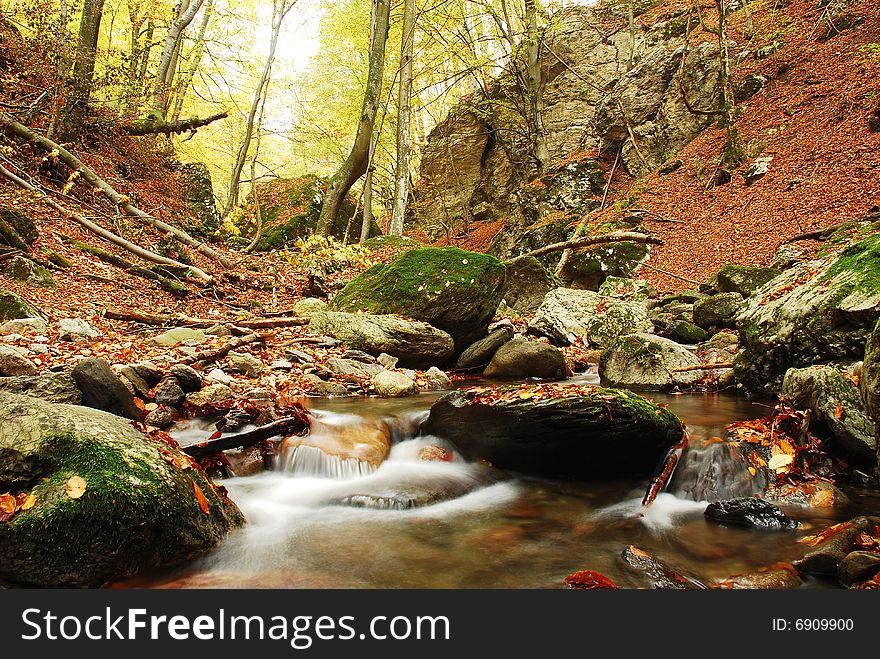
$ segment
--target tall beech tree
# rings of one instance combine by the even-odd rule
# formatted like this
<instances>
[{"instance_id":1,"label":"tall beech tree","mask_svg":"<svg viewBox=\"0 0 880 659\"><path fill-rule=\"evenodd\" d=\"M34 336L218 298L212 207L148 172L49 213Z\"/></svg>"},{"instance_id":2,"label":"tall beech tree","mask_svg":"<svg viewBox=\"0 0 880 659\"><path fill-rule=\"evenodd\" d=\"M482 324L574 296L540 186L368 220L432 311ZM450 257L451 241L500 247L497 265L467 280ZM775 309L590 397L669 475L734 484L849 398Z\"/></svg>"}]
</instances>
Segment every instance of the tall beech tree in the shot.
<instances>
[{"instance_id":1,"label":"tall beech tree","mask_svg":"<svg viewBox=\"0 0 880 659\"><path fill-rule=\"evenodd\" d=\"M389 233L393 235L403 235L404 221L410 190L410 171L412 151L411 119L412 115L413 63L413 48L416 24L416 13L415 0L404 0L404 15L403 20L398 105L397 144L394 203Z\"/></svg>"},{"instance_id":2,"label":"tall beech tree","mask_svg":"<svg viewBox=\"0 0 880 659\"><path fill-rule=\"evenodd\" d=\"M157 120L164 120L168 111L169 97L177 65L181 43L183 33L193 20L203 4L205 0L179 0L176 11L176 17L169 27L163 46L156 75L151 104L151 116Z\"/></svg>"},{"instance_id":3,"label":"tall beech tree","mask_svg":"<svg viewBox=\"0 0 880 659\"><path fill-rule=\"evenodd\" d=\"M385 61L385 52L390 23L390 10L391 0L373 0L368 75L363 104L354 144L348 156L338 171L331 177L328 190L323 203L318 225L318 232L324 235L329 235L336 220L343 200L355 182L366 173L370 159L370 151L377 112L379 108Z\"/></svg>"},{"instance_id":4,"label":"tall beech tree","mask_svg":"<svg viewBox=\"0 0 880 659\"><path fill-rule=\"evenodd\" d=\"M88 112L88 103L92 92L98 41L105 0L83 0L82 13L79 26L73 69L68 99L62 112L62 136L69 137L80 132L85 122Z\"/></svg>"}]
</instances>

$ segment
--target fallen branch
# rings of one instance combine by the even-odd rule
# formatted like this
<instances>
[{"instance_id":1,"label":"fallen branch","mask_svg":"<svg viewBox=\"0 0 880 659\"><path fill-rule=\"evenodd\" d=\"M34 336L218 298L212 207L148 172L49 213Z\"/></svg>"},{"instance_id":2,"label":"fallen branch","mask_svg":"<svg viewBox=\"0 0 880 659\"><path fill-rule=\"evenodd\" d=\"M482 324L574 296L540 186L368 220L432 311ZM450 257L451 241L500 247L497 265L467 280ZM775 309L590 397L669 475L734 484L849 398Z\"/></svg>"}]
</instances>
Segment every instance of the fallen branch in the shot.
<instances>
[{"instance_id":1,"label":"fallen branch","mask_svg":"<svg viewBox=\"0 0 880 659\"><path fill-rule=\"evenodd\" d=\"M216 348L208 349L193 354L182 360L183 364L193 364L197 362L206 362L215 361L224 357L231 351L242 346L257 343L264 343L267 337L261 334L252 333L241 337L237 337L232 339L222 346Z\"/></svg>"},{"instance_id":2,"label":"fallen branch","mask_svg":"<svg viewBox=\"0 0 880 659\"><path fill-rule=\"evenodd\" d=\"M61 239L72 246L109 264L122 269L129 273L154 282L163 290L179 296L186 296L190 292L183 284L163 276L156 272L136 265L120 257L99 248L82 243L66 236L62 236Z\"/></svg>"},{"instance_id":3,"label":"fallen branch","mask_svg":"<svg viewBox=\"0 0 880 659\"><path fill-rule=\"evenodd\" d=\"M599 236L576 239L553 244L540 248L506 261L509 264L528 257L536 257L559 251L615 242L633 242L660 245L665 243L659 238L635 232L623 232Z\"/></svg>"},{"instance_id":4,"label":"fallen branch","mask_svg":"<svg viewBox=\"0 0 880 659\"><path fill-rule=\"evenodd\" d=\"M306 415L302 414L290 417L285 417L253 430L196 444L183 448L182 451L198 461L208 455L235 448L247 448L273 437L286 436L301 432L309 426Z\"/></svg>"},{"instance_id":5,"label":"fallen branch","mask_svg":"<svg viewBox=\"0 0 880 659\"><path fill-rule=\"evenodd\" d=\"M218 262L223 268L233 268L233 263L202 241L197 240L184 231L166 223L135 207L128 198L120 194L111 186L65 148L53 141L34 132L5 113L0 112L0 124L5 125L12 134L36 144L47 151L57 153L59 159L97 189L128 216L161 232L170 235L176 240L197 250L207 257Z\"/></svg>"},{"instance_id":6,"label":"fallen branch","mask_svg":"<svg viewBox=\"0 0 880 659\"><path fill-rule=\"evenodd\" d=\"M706 370L727 369L735 368L733 363L718 363L714 364L710 364L673 369L669 372L678 373L698 371Z\"/></svg>"},{"instance_id":7,"label":"fallen branch","mask_svg":"<svg viewBox=\"0 0 880 659\"><path fill-rule=\"evenodd\" d=\"M670 448L660 468L651 481L642 502L642 506L646 508L650 506L654 501L659 493L663 491L667 486L671 479L684 451L688 445L688 439L686 434L682 441Z\"/></svg>"},{"instance_id":8,"label":"fallen branch","mask_svg":"<svg viewBox=\"0 0 880 659\"><path fill-rule=\"evenodd\" d=\"M45 192L19 177L0 165L0 175L23 189L36 193L41 196L48 205L103 239L136 255L145 260L160 264L187 269L198 279L206 283L211 283L212 279L209 275L197 267L184 264L157 254L128 241L62 206L48 196Z\"/></svg>"},{"instance_id":9,"label":"fallen branch","mask_svg":"<svg viewBox=\"0 0 880 659\"><path fill-rule=\"evenodd\" d=\"M135 322L157 326L184 326L196 328L207 328L219 323L231 322L240 327L254 330L307 325L309 322L309 318L295 317L263 318L246 320L224 321L220 319L210 319L190 317L182 314L156 314L134 310L114 309L107 309L104 316L108 319Z\"/></svg>"},{"instance_id":10,"label":"fallen branch","mask_svg":"<svg viewBox=\"0 0 880 659\"><path fill-rule=\"evenodd\" d=\"M123 130L130 135L139 136L162 133L167 135L184 133L190 131L194 132L198 129L214 122L228 117L228 113L224 111L205 118L199 118L195 117L181 121L174 122L156 121L153 119L144 119L122 126Z\"/></svg>"}]
</instances>

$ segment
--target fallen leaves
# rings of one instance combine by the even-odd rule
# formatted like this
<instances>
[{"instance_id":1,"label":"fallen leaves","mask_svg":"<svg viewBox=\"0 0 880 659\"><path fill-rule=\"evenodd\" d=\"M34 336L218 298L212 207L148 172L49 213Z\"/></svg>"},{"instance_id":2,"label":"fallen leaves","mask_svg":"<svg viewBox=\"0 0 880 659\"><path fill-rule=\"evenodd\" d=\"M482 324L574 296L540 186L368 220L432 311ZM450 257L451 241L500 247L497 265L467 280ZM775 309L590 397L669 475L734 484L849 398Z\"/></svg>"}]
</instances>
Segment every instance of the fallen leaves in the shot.
<instances>
[{"instance_id":1,"label":"fallen leaves","mask_svg":"<svg viewBox=\"0 0 880 659\"><path fill-rule=\"evenodd\" d=\"M620 588L609 578L597 572L591 571L578 571L569 575L564 579L564 583L571 589L589 590L602 589L616 590Z\"/></svg>"},{"instance_id":2,"label":"fallen leaves","mask_svg":"<svg viewBox=\"0 0 880 659\"><path fill-rule=\"evenodd\" d=\"M809 547L814 547L822 542L847 529L853 526L853 521L848 521L831 526L820 533L802 538L797 542L799 542L808 546Z\"/></svg>"},{"instance_id":3,"label":"fallen leaves","mask_svg":"<svg viewBox=\"0 0 880 659\"><path fill-rule=\"evenodd\" d=\"M521 401L533 400L537 401L551 399L591 395L596 389L597 385L583 385L550 383L544 384L524 383L519 385L503 386L482 386L463 389L464 393L473 394L469 404L480 405L492 405L502 403L513 403ZM614 401L615 397L610 397L605 400Z\"/></svg>"},{"instance_id":4,"label":"fallen leaves","mask_svg":"<svg viewBox=\"0 0 880 659\"><path fill-rule=\"evenodd\" d=\"M87 488L87 481L80 476L74 475L67 480L65 488L66 494L70 499L78 499L82 497Z\"/></svg>"},{"instance_id":5,"label":"fallen leaves","mask_svg":"<svg viewBox=\"0 0 880 659\"><path fill-rule=\"evenodd\" d=\"M8 493L4 494L0 494L0 523L9 521L17 512L30 510L34 506L37 500L36 496L32 494L20 493L15 495Z\"/></svg>"},{"instance_id":6,"label":"fallen leaves","mask_svg":"<svg viewBox=\"0 0 880 659\"><path fill-rule=\"evenodd\" d=\"M204 493L197 483L194 480L193 483L194 491L196 500L201 510L205 515L209 515L209 503Z\"/></svg>"}]
</instances>

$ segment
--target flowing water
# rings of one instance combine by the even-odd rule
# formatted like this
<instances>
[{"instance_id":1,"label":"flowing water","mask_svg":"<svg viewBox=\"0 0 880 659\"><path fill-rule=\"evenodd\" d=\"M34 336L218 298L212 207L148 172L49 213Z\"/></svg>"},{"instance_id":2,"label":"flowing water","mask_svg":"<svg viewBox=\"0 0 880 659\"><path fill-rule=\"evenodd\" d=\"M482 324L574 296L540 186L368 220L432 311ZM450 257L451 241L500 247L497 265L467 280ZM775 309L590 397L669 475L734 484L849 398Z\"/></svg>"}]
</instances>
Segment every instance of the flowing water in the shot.
<instances>
[{"instance_id":1,"label":"flowing water","mask_svg":"<svg viewBox=\"0 0 880 659\"><path fill-rule=\"evenodd\" d=\"M388 458L377 467L359 459L343 459L307 445L283 450L274 471L223 481L249 522L206 558L186 568L133 580L124 585L171 587L332 588L336 587L515 588L559 588L566 574L583 569L599 571L624 586L640 585L618 560L623 547L634 544L681 571L710 581L798 557L805 548L796 539L838 520L880 509L880 499L851 492L849 504L830 510L785 509L802 526L793 532L760 532L719 526L704 520L705 500L748 495L757 488L740 461L726 446L710 439L722 435L726 424L767 414L767 408L726 394L650 395L677 413L686 423L692 440L668 491L661 494L646 512L640 504L648 481L592 484L553 481L499 474L478 464L467 464L443 439L417 436L417 429L437 395L425 395L397 400L365 399L311 400L315 421L312 438L334 442L351 424L378 423L387 426L392 444ZM419 453L425 446L440 446L453 457L452 463L419 461ZM193 425L177 430L182 441L202 440L209 430Z\"/></svg>"}]
</instances>

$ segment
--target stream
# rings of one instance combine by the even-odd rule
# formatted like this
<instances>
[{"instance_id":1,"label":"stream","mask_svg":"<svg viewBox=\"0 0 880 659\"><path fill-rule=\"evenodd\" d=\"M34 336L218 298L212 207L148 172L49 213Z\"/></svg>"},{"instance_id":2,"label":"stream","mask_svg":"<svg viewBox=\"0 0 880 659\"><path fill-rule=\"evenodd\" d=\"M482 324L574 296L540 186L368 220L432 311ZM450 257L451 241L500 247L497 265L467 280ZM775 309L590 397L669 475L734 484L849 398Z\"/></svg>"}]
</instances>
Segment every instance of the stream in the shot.
<instances>
[{"instance_id":1,"label":"stream","mask_svg":"<svg viewBox=\"0 0 880 659\"><path fill-rule=\"evenodd\" d=\"M561 588L564 577L575 570L597 570L625 588L643 585L622 564L618 555L632 543L680 571L710 582L801 556L805 547L796 540L837 521L880 509L880 496L849 490L849 501L832 509L782 508L802 525L796 531L766 532L724 527L704 520L702 496L744 496L754 487L741 464L708 438L722 436L726 424L767 415L769 408L729 393L672 395L652 393L648 396L665 404L687 424L691 443L667 492L661 493L647 512L640 505L648 481L599 483L562 482L505 474L463 461L450 445L437 438L417 436L418 427L439 393L399 399L307 399L314 416L313 438L331 440L351 424L387 423L392 435L392 453L378 468L329 456L307 446L280 452L273 471L222 481L248 520L209 556L184 568L133 578L115 586L161 588ZM456 457L452 462L424 462L417 457L424 446L440 446ZM176 437L183 444L205 439L206 431L191 426L178 429ZM422 506L443 495L449 499ZM809 581L805 587L828 585Z\"/></svg>"}]
</instances>

